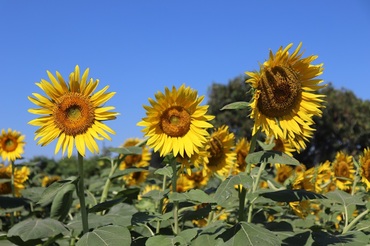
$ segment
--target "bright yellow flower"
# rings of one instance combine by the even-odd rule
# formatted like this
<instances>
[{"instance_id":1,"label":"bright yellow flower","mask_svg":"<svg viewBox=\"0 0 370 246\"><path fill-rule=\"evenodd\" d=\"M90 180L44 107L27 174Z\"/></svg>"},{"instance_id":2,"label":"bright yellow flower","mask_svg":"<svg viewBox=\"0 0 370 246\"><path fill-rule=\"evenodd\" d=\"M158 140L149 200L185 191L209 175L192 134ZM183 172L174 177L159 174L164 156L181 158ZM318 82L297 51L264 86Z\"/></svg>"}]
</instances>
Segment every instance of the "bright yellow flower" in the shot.
<instances>
[{"instance_id":1,"label":"bright yellow flower","mask_svg":"<svg viewBox=\"0 0 370 246\"><path fill-rule=\"evenodd\" d=\"M29 124L40 127L35 133L35 139L39 139L37 143L43 146L47 145L56 139L58 139L55 150L56 155L62 147L63 155L67 149L69 158L72 154L74 146L76 146L78 153L85 157L85 146L91 153L99 153L99 148L95 140L112 139L107 133L116 134L113 130L103 123L102 121L115 119L118 113L109 111L115 108L111 106L102 107L116 92L106 93L108 86L93 94L99 83L99 80L88 79L89 69L86 69L81 78L80 75L80 68L76 66L74 72L70 73L68 85L64 80L62 76L57 72L55 78L48 70L47 72L51 83L43 79L35 84L44 91L46 96L41 95L37 93L33 93L33 97L28 97L30 101L40 107L36 109L28 109L30 113L42 115L38 118L30 121Z\"/></svg>"},{"instance_id":2,"label":"bright yellow flower","mask_svg":"<svg viewBox=\"0 0 370 246\"><path fill-rule=\"evenodd\" d=\"M18 158L21 158L21 156L24 152L24 148L25 142L24 143L25 136L20 133L9 128L7 132L3 129L2 130L0 137L0 150L1 156L3 160L14 161Z\"/></svg>"},{"instance_id":3,"label":"bright yellow flower","mask_svg":"<svg viewBox=\"0 0 370 246\"><path fill-rule=\"evenodd\" d=\"M189 190L194 188L195 187L195 183L194 180L189 179L188 176L182 173L180 173L177 178L176 191L180 193L185 192ZM172 186L171 189L172 191Z\"/></svg>"},{"instance_id":4,"label":"bright yellow flower","mask_svg":"<svg viewBox=\"0 0 370 246\"><path fill-rule=\"evenodd\" d=\"M336 155L335 159L332 163L332 168L334 173L334 177L335 185L341 190L347 191L350 189L354 179L355 171L356 173L355 167L353 161L353 157L344 153L345 152L338 152Z\"/></svg>"},{"instance_id":5,"label":"bright yellow flower","mask_svg":"<svg viewBox=\"0 0 370 246\"><path fill-rule=\"evenodd\" d=\"M227 177L236 160L236 153L232 149L234 146L235 137L234 134L229 132L228 126L224 125L217 129L211 135L206 145L206 149L208 153L208 160L205 160L203 171L206 172L217 173L222 176Z\"/></svg>"},{"instance_id":6,"label":"bright yellow flower","mask_svg":"<svg viewBox=\"0 0 370 246\"><path fill-rule=\"evenodd\" d=\"M267 136L273 136L278 139L285 139L289 140L291 144L295 144L297 151L306 147L305 141L311 137L313 129L310 126L314 123L312 119L313 115L321 116L321 104L323 95L315 94L315 91L323 87L319 85L323 80L314 78L322 74L323 69L322 64L316 65L310 64L318 57L312 55L302 59L303 52L300 54L301 42L292 54L288 52L293 44L289 44L286 48L280 47L278 51L274 55L271 50L269 59L260 65L260 71L250 72L245 73L250 77L246 82L251 84L254 91L253 98L250 105L252 110L251 116L255 121L252 134L255 134L260 127Z\"/></svg>"},{"instance_id":7,"label":"bright yellow flower","mask_svg":"<svg viewBox=\"0 0 370 246\"><path fill-rule=\"evenodd\" d=\"M145 136L149 137L147 144L156 151L160 151L160 155L164 156L172 152L174 156L191 157L194 153L198 153L207 140L208 135L207 128L213 127L208 121L212 120L215 116L206 115L208 107L208 105L200 106L200 104L203 100L204 96L198 97L197 91L183 85L178 89L173 87L171 92L166 86L165 93L159 92L155 94L156 101L150 98L149 99L151 106L143 106L146 110L146 117L141 120L137 125L145 127L142 131L144 132Z\"/></svg>"},{"instance_id":8,"label":"bright yellow flower","mask_svg":"<svg viewBox=\"0 0 370 246\"><path fill-rule=\"evenodd\" d=\"M186 174L187 179L194 181L194 188L202 188L207 185L208 181L209 181L210 177L211 176L209 172L197 171L196 172L192 172L189 176L189 174Z\"/></svg>"},{"instance_id":9,"label":"bright yellow flower","mask_svg":"<svg viewBox=\"0 0 370 246\"><path fill-rule=\"evenodd\" d=\"M61 180L61 177L59 176L44 176L43 180L42 178L42 182L41 186L43 187L47 187L51 185L51 184L60 180Z\"/></svg>"},{"instance_id":10,"label":"bright yellow flower","mask_svg":"<svg viewBox=\"0 0 370 246\"><path fill-rule=\"evenodd\" d=\"M275 180L280 183L283 184L293 173L293 168L291 166L283 164L276 164L276 173Z\"/></svg>"},{"instance_id":11,"label":"bright yellow flower","mask_svg":"<svg viewBox=\"0 0 370 246\"><path fill-rule=\"evenodd\" d=\"M29 168L25 166L19 167L15 165L14 176L14 184L15 192L16 196L20 196L20 191L24 189L25 187L24 183L28 180L28 177L30 173L30 169ZM13 165L9 165L5 167L3 164L0 164L0 179L7 179L10 181L6 181L2 183L0 183L0 194L10 194L12 193L11 186L12 166Z\"/></svg>"},{"instance_id":12,"label":"bright yellow flower","mask_svg":"<svg viewBox=\"0 0 370 246\"><path fill-rule=\"evenodd\" d=\"M370 149L369 147L365 149L364 150L363 155L360 156L359 161L361 167L360 172L360 174L362 178L361 180L366 186L367 191L370 190Z\"/></svg>"}]
</instances>

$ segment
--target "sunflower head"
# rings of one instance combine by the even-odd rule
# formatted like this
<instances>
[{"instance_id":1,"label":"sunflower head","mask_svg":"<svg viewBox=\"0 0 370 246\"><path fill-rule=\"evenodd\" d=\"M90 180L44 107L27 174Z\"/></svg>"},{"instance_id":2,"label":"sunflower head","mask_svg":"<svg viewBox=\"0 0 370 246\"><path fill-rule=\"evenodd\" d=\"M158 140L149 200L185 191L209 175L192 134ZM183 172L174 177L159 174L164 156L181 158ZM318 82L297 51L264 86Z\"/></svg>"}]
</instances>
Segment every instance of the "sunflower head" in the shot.
<instances>
[{"instance_id":1,"label":"sunflower head","mask_svg":"<svg viewBox=\"0 0 370 246\"><path fill-rule=\"evenodd\" d=\"M305 147L304 141L311 136L310 134L312 130L309 126L313 124L312 116L316 115L321 117L321 104L323 95L314 94L315 91L323 87L318 85L323 81L314 78L322 74L323 69L322 64L316 65L310 64L318 57L314 56L309 56L303 59L300 51L301 43L291 55L288 51L293 46L290 43L285 49L281 47L275 54L270 51L269 59L260 66L260 71L245 73L250 77L246 82L251 84L254 92L253 98L250 105L252 109L251 118L255 119L253 130L254 135L261 126L263 132L268 136L274 136L278 139L289 139L296 143L297 150Z\"/></svg>"},{"instance_id":2,"label":"sunflower head","mask_svg":"<svg viewBox=\"0 0 370 246\"><path fill-rule=\"evenodd\" d=\"M293 173L293 168L291 166L283 164L278 164L280 165L276 165L276 173L275 180L280 183L283 184Z\"/></svg>"},{"instance_id":3,"label":"sunflower head","mask_svg":"<svg viewBox=\"0 0 370 246\"><path fill-rule=\"evenodd\" d=\"M149 99L151 106L143 106L146 110L146 117L137 124L144 127L143 132L148 138L147 144L155 150L153 151L159 151L162 157L172 152L174 156L190 157L195 153L197 153L207 140L208 133L207 128L213 127L208 121L212 120L215 116L206 115L208 106L201 106L204 96L198 97L197 92L189 87L182 85L177 90L174 86L170 91L166 86L165 93L159 92L155 94L156 101L150 98Z\"/></svg>"},{"instance_id":4,"label":"sunflower head","mask_svg":"<svg viewBox=\"0 0 370 246\"><path fill-rule=\"evenodd\" d=\"M362 182L366 185L367 192L369 189L370 191L370 149L369 147L365 149L364 148L363 154L360 156L359 161L361 167L360 172Z\"/></svg>"},{"instance_id":5,"label":"sunflower head","mask_svg":"<svg viewBox=\"0 0 370 246\"><path fill-rule=\"evenodd\" d=\"M120 169L123 170L127 168L135 166L136 167L145 167L149 166L150 158L151 158L151 154L149 149L148 146L144 145L143 147L142 145L142 153L138 155L127 155L122 161L120 165ZM126 140L122 146L123 147L127 147L136 146L139 142L140 144L141 140L137 138L130 138Z\"/></svg>"},{"instance_id":6,"label":"sunflower head","mask_svg":"<svg viewBox=\"0 0 370 246\"><path fill-rule=\"evenodd\" d=\"M20 132L13 130L9 128L7 132L3 129L2 129L0 137L0 151L2 159L14 162L17 158L21 158L21 156L24 152L24 148L25 142L24 143L25 136L20 133Z\"/></svg>"},{"instance_id":7,"label":"sunflower head","mask_svg":"<svg viewBox=\"0 0 370 246\"><path fill-rule=\"evenodd\" d=\"M24 189L25 189L25 187L24 183L27 181L30 174L30 170L28 167L24 166L20 167L16 166L14 166L15 170L14 171L14 183L15 193L16 197L21 195L20 191ZM9 180L0 184L0 194L11 194L12 192L11 185L11 181L10 181L12 174L12 165L4 166L2 163L0 166L0 179Z\"/></svg>"},{"instance_id":8,"label":"sunflower head","mask_svg":"<svg viewBox=\"0 0 370 246\"><path fill-rule=\"evenodd\" d=\"M95 140L111 139L107 133L116 134L113 130L103 123L102 121L115 119L118 113L109 111L115 108L110 106L105 107L101 106L107 102L116 92L106 93L108 86L93 94L99 83L99 80L87 79L89 71L87 68L80 78L80 70L77 65L69 77L69 83L66 83L60 74L56 71L56 77L47 71L50 82L43 79L35 84L44 91L46 96L41 95L37 93L33 93L33 97L28 97L30 101L39 107L35 109L29 109L30 113L42 115L38 118L30 121L29 124L40 127L36 131L35 139L39 139L37 143L43 146L48 144L54 140L58 139L55 150L56 155L62 147L63 155L67 149L68 157L71 156L75 145L79 154L84 156L86 147L93 153L99 153L99 148Z\"/></svg>"},{"instance_id":9,"label":"sunflower head","mask_svg":"<svg viewBox=\"0 0 370 246\"><path fill-rule=\"evenodd\" d=\"M234 173L236 174L242 172L244 172L246 169L247 164L245 160L249 152L250 148L250 142L245 138L240 138L237 142L235 146L236 158L236 165Z\"/></svg>"},{"instance_id":10,"label":"sunflower head","mask_svg":"<svg viewBox=\"0 0 370 246\"><path fill-rule=\"evenodd\" d=\"M204 165L204 172L208 171L212 173L216 172L222 176L228 176L228 175L236 160L236 153L231 149L234 147L235 135L229 132L228 126L224 125L212 132L206 145L206 149L208 153L208 157Z\"/></svg>"},{"instance_id":11,"label":"sunflower head","mask_svg":"<svg viewBox=\"0 0 370 246\"><path fill-rule=\"evenodd\" d=\"M355 167L353 161L353 157L348 155L343 152L338 152L336 155L335 159L332 163L332 168L333 170L335 183L337 187L341 190L348 190L353 182L354 178L355 171Z\"/></svg>"},{"instance_id":12,"label":"sunflower head","mask_svg":"<svg viewBox=\"0 0 370 246\"><path fill-rule=\"evenodd\" d=\"M42 180L42 182L41 186L43 187L47 187L51 185L51 184L60 180L61 180L61 177L59 176L44 176Z\"/></svg>"}]
</instances>

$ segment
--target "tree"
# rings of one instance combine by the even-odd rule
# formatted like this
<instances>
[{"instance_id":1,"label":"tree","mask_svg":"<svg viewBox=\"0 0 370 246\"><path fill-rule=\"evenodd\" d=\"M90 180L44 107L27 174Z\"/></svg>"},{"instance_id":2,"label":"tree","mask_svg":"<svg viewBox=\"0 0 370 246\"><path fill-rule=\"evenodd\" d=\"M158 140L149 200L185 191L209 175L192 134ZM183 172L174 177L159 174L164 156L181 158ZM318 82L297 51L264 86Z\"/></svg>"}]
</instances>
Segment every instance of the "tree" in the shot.
<instances>
[{"instance_id":1,"label":"tree","mask_svg":"<svg viewBox=\"0 0 370 246\"><path fill-rule=\"evenodd\" d=\"M328 86L319 92L326 95L322 118L316 116L314 120L316 124L312 127L316 129L313 137L309 143L307 143L307 148L300 153L294 154L297 159L308 166L311 166L328 160L332 161L339 150L355 156L362 152L364 148L370 146L370 100L364 101L358 98L350 91L345 89L337 90L330 83ZM210 113L216 116L213 124L218 127L224 124L228 125L231 131L238 137L244 137L251 138L251 129L254 123L249 117L249 109L237 110L229 110L221 111L220 109L227 104L238 101L244 101L249 102L251 99L250 86L245 83L247 76L241 76L229 81L228 84L213 83L210 87L208 92L209 96L208 104Z\"/></svg>"}]
</instances>

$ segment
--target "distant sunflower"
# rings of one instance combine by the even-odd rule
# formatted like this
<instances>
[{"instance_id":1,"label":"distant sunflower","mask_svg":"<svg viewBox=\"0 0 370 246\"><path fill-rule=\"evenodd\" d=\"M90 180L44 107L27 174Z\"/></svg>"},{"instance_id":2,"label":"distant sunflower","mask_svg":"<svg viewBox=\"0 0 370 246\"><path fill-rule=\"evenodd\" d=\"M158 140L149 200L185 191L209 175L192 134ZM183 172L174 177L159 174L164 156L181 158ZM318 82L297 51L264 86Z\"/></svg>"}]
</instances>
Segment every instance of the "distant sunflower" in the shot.
<instances>
[{"instance_id":1,"label":"distant sunflower","mask_svg":"<svg viewBox=\"0 0 370 246\"><path fill-rule=\"evenodd\" d=\"M194 180L188 178L188 176L182 173L178 176L176 184L176 191L180 193L185 192L191 189L195 188L195 184ZM172 191L172 186L171 189Z\"/></svg>"},{"instance_id":2,"label":"distant sunflower","mask_svg":"<svg viewBox=\"0 0 370 246\"><path fill-rule=\"evenodd\" d=\"M323 80L314 78L322 74L323 69L322 64L316 65L310 64L318 57L312 55L305 58L301 58L304 53L299 53L302 44L300 43L293 53L289 54L288 50L294 45L290 43L286 48L280 47L278 51L274 55L271 50L269 59L260 65L260 71L250 72L245 73L250 77L246 82L251 84L254 92L252 101L250 105L252 110L251 114L251 118L255 119L253 130L254 135L261 126L263 132L268 136L272 135L280 139L288 139L295 143L298 151L306 146L305 141L312 136L313 129L309 127L314 123L312 119L313 115L321 116L321 104L323 95L313 93L323 87L319 85Z\"/></svg>"},{"instance_id":3,"label":"distant sunflower","mask_svg":"<svg viewBox=\"0 0 370 246\"><path fill-rule=\"evenodd\" d=\"M51 184L60 180L61 180L61 177L59 176L44 176L42 180L42 182L41 186L43 187L47 187L51 185Z\"/></svg>"},{"instance_id":4,"label":"distant sunflower","mask_svg":"<svg viewBox=\"0 0 370 246\"><path fill-rule=\"evenodd\" d=\"M292 153L296 151L296 149L292 147L289 141L273 137L273 141L275 145L274 146L272 149L272 150L282 152L290 156L294 156L293 155ZM267 137L269 138L266 138L265 142L268 143L270 142L272 137Z\"/></svg>"},{"instance_id":5,"label":"distant sunflower","mask_svg":"<svg viewBox=\"0 0 370 246\"><path fill-rule=\"evenodd\" d=\"M338 152L336 155L335 159L332 163L332 168L333 170L335 183L337 187L341 190L346 190L350 189L353 182L356 170L353 161L353 157L344 153L345 152Z\"/></svg>"},{"instance_id":6,"label":"distant sunflower","mask_svg":"<svg viewBox=\"0 0 370 246\"><path fill-rule=\"evenodd\" d=\"M205 164L203 170L205 172L217 173L222 176L228 176L228 175L236 160L236 153L231 149L234 147L235 135L229 132L228 126L223 125L212 133L205 147L208 153L208 161L205 161Z\"/></svg>"},{"instance_id":7,"label":"distant sunflower","mask_svg":"<svg viewBox=\"0 0 370 246\"><path fill-rule=\"evenodd\" d=\"M142 145L142 150L141 154L135 155L127 155L122 161L120 165L120 169L122 170L131 167L135 166L136 167L145 167L149 166L150 162L151 155L150 150L145 144L143 147ZM123 147L129 147L134 146L141 142L141 140L137 138L130 138L126 140L122 146Z\"/></svg>"},{"instance_id":8,"label":"distant sunflower","mask_svg":"<svg viewBox=\"0 0 370 246\"><path fill-rule=\"evenodd\" d=\"M194 188L202 188L207 185L208 182L210 178L210 173L206 172L202 172L200 169L200 171L192 172L190 175L186 174L187 179L194 181Z\"/></svg>"},{"instance_id":9,"label":"distant sunflower","mask_svg":"<svg viewBox=\"0 0 370 246\"><path fill-rule=\"evenodd\" d=\"M25 166L19 167L15 165L14 176L14 183L15 193L18 198L21 194L20 193L21 190L25 189L25 187L24 183L27 181L30 174L30 170L29 168ZM2 164L0 164L0 180L9 180L4 182L0 183L0 194L10 194L12 193L11 182L12 170L12 166L10 165L6 166L6 167Z\"/></svg>"},{"instance_id":10,"label":"distant sunflower","mask_svg":"<svg viewBox=\"0 0 370 246\"><path fill-rule=\"evenodd\" d=\"M3 160L14 161L18 158L21 158L21 156L24 152L24 148L25 142L24 143L25 136L20 134L20 132L13 130L9 128L7 132L3 129L2 130L0 137L0 150L1 156Z\"/></svg>"},{"instance_id":11,"label":"distant sunflower","mask_svg":"<svg viewBox=\"0 0 370 246\"><path fill-rule=\"evenodd\" d=\"M280 183L283 184L293 173L293 168L291 166L284 164L276 164L276 173L275 180Z\"/></svg>"},{"instance_id":12,"label":"distant sunflower","mask_svg":"<svg viewBox=\"0 0 370 246\"><path fill-rule=\"evenodd\" d=\"M242 172L245 172L247 164L245 160L249 152L250 148L250 142L245 138L239 138L235 146L236 160L236 165L233 172L235 174Z\"/></svg>"},{"instance_id":13,"label":"distant sunflower","mask_svg":"<svg viewBox=\"0 0 370 246\"><path fill-rule=\"evenodd\" d=\"M99 83L99 80L87 79L89 71L87 68L80 78L80 68L76 66L74 72L70 73L68 85L64 80L62 76L56 71L56 79L48 70L47 72L51 83L43 79L35 84L44 91L46 96L41 95L37 93L33 93L33 97L28 97L29 100L41 108L29 109L30 113L42 115L38 118L30 121L29 124L40 127L35 133L35 139L39 139L37 143L43 146L47 145L58 138L55 150L56 155L62 147L63 155L67 149L69 158L72 154L74 146L76 146L78 153L85 157L85 146L93 153L99 153L99 148L95 139L101 140L106 139L111 140L111 137L106 133L116 134L113 130L103 123L102 121L115 119L118 113L109 111L115 109L112 106L102 107L116 92L106 93L108 86L93 94Z\"/></svg>"},{"instance_id":14,"label":"distant sunflower","mask_svg":"<svg viewBox=\"0 0 370 246\"><path fill-rule=\"evenodd\" d=\"M208 122L215 117L207 114L208 105L201 106L200 104L203 100L204 96L198 97L197 91L183 85L177 89L173 87L171 92L166 86L165 93L159 92L155 94L156 101L150 98L149 99L151 106L143 106L146 110L146 117L141 120L137 125L145 127L142 131L144 132L145 136L149 137L147 144L156 151L160 151L160 155L164 156L172 152L174 156L191 157L194 153L198 153L207 140L208 135L207 128L214 127Z\"/></svg>"},{"instance_id":15,"label":"distant sunflower","mask_svg":"<svg viewBox=\"0 0 370 246\"><path fill-rule=\"evenodd\" d=\"M361 178L362 176L362 181L366 186L367 191L370 190L370 149L369 147L365 149L364 150L363 155L360 156L359 161L361 167L360 172Z\"/></svg>"}]
</instances>

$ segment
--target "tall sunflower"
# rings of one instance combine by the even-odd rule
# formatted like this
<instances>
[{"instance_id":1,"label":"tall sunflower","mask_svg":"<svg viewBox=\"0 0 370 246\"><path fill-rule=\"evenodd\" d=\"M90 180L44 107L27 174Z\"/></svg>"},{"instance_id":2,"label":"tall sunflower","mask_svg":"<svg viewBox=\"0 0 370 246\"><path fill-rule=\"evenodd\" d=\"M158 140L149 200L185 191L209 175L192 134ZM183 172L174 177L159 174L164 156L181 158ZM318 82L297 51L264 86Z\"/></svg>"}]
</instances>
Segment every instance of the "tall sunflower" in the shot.
<instances>
[{"instance_id":1,"label":"tall sunflower","mask_svg":"<svg viewBox=\"0 0 370 246\"><path fill-rule=\"evenodd\" d=\"M177 89L173 87L171 92L166 86L165 93L159 92L155 94L156 101L150 98L149 99L151 106L144 106L146 113L146 117L136 125L144 127L143 131L145 136L149 137L147 144L156 151L160 151L160 155L164 156L172 152L174 156L191 157L194 153L198 153L200 148L202 148L209 135L206 128L214 127L208 122L215 117L207 114L208 105L200 106L200 104L203 100L204 96L198 97L197 92L189 87L185 87L184 84Z\"/></svg>"},{"instance_id":2,"label":"tall sunflower","mask_svg":"<svg viewBox=\"0 0 370 246\"><path fill-rule=\"evenodd\" d=\"M24 183L27 181L30 173L30 169L28 167L24 166L21 167L15 166L14 175L14 183L15 195L17 196L21 196L20 191L24 189L25 187ZM2 164L0 164L0 180L8 180L10 181L1 182L0 185L0 194L10 194L12 193L11 182L10 180L12 175L12 167L11 165L5 166Z\"/></svg>"},{"instance_id":3,"label":"tall sunflower","mask_svg":"<svg viewBox=\"0 0 370 246\"><path fill-rule=\"evenodd\" d=\"M3 160L14 161L18 158L21 158L21 156L24 152L24 148L25 142L24 143L25 136L20 134L20 132L13 130L9 128L7 132L3 129L2 130L0 137L0 150L1 156Z\"/></svg>"},{"instance_id":4,"label":"tall sunflower","mask_svg":"<svg viewBox=\"0 0 370 246\"><path fill-rule=\"evenodd\" d=\"M323 80L315 78L323 73L323 69L322 64L316 65L310 64L318 57L312 55L302 59L303 53L299 53L302 45L301 42L292 54L288 52L293 44L289 44L286 48L280 47L278 51L274 54L270 51L269 59L260 65L260 71L250 72L245 73L250 77L246 82L251 84L254 91L252 101L250 105L252 110L251 116L255 121L253 129L253 134L255 134L259 128L269 136L273 135L278 139L289 139L292 143L296 143L295 147L299 150L306 147L305 141L312 136L313 129L310 126L314 123L312 119L313 115L321 116L322 99L323 95L314 94L316 91L324 86L319 85Z\"/></svg>"},{"instance_id":5,"label":"tall sunflower","mask_svg":"<svg viewBox=\"0 0 370 246\"><path fill-rule=\"evenodd\" d=\"M76 146L78 153L85 157L85 146L91 153L99 153L99 148L95 139L101 140L106 139L111 140L111 137L106 133L116 134L113 130L102 122L102 121L115 119L118 113L109 111L115 108L111 106L102 107L116 92L105 93L110 86L105 86L104 88L93 94L99 83L99 80L88 79L89 68L85 70L80 78L80 68L76 66L74 72L70 73L68 85L58 71L55 78L48 70L47 73L51 83L43 79L35 84L44 91L46 96L41 95L37 93L33 93L33 97L27 97L30 101L40 107L36 109L28 109L30 113L42 115L38 118L30 121L29 124L40 127L35 131L35 139L39 139L37 143L43 146L47 145L58 138L55 150L56 155L62 147L63 155L67 149L69 158L72 154L74 146Z\"/></svg>"},{"instance_id":6,"label":"tall sunflower","mask_svg":"<svg viewBox=\"0 0 370 246\"><path fill-rule=\"evenodd\" d=\"M369 147L365 149L364 148L363 154L360 156L359 161L361 168L360 170L361 180L366 186L366 191L370 190L370 149Z\"/></svg>"},{"instance_id":7,"label":"tall sunflower","mask_svg":"<svg viewBox=\"0 0 370 246\"><path fill-rule=\"evenodd\" d=\"M204 164L203 172L217 173L222 176L228 176L228 175L236 160L236 152L231 149L234 147L235 135L229 132L228 126L223 125L212 133L205 147L208 153L208 157Z\"/></svg>"}]
</instances>

